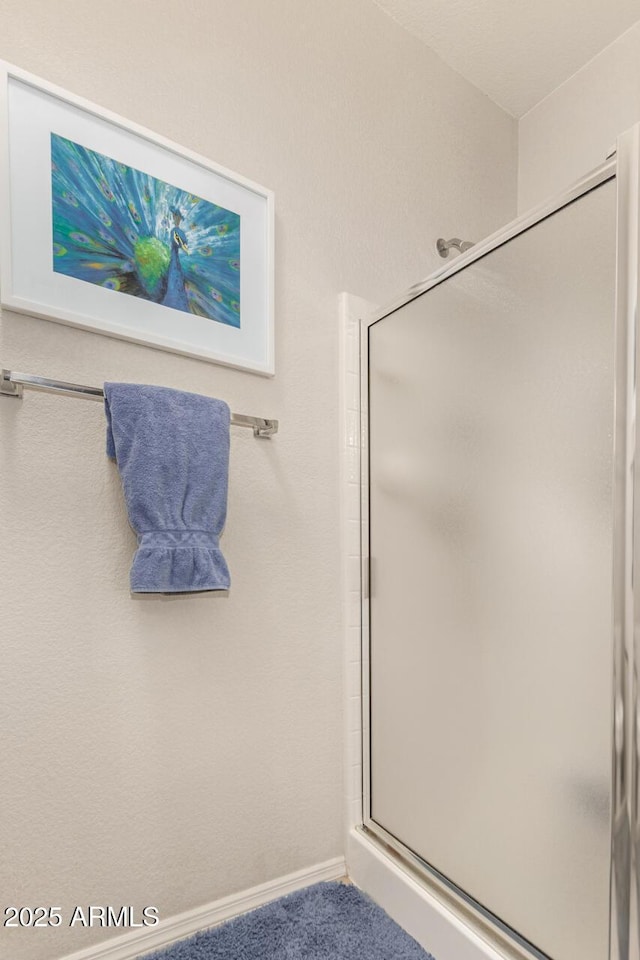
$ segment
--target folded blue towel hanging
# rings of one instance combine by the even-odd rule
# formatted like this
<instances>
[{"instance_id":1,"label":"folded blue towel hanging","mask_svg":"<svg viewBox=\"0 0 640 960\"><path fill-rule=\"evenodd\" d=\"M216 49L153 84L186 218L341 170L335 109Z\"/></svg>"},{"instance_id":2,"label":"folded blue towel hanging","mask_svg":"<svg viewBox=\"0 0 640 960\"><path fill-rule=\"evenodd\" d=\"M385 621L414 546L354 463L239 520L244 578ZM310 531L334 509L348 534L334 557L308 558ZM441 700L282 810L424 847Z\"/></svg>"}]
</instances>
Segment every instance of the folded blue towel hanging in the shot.
<instances>
[{"instance_id":1,"label":"folded blue towel hanging","mask_svg":"<svg viewBox=\"0 0 640 960\"><path fill-rule=\"evenodd\" d=\"M229 570L219 547L219 537L225 524L228 482L230 410L224 401L162 387L125 383L104 383L107 424L107 455L116 460L120 474L130 523L138 537L138 546L130 573L131 591L138 593L167 593L224 590L230 586Z\"/></svg>"}]
</instances>

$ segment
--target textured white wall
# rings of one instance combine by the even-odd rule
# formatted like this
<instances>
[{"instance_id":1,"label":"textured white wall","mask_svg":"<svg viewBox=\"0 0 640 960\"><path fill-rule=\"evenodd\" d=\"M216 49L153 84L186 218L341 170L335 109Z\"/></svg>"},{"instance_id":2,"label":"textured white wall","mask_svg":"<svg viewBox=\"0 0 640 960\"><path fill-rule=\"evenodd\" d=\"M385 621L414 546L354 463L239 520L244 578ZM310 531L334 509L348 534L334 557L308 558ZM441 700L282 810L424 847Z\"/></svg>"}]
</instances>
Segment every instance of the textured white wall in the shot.
<instances>
[{"instance_id":1,"label":"textured white wall","mask_svg":"<svg viewBox=\"0 0 640 960\"><path fill-rule=\"evenodd\" d=\"M426 43L457 71L488 94L495 102L516 117L521 116L635 22L638 17L638 0L561 0L536 0L535 4L522 0L454 0L375 0L383 9Z\"/></svg>"},{"instance_id":2,"label":"textured white wall","mask_svg":"<svg viewBox=\"0 0 640 960\"><path fill-rule=\"evenodd\" d=\"M271 441L257 441L247 432L233 430L228 524L222 542L234 579L229 597L130 598L126 581L135 540L127 524L115 467L104 456L104 417L98 404L32 393L22 401L0 400L1 600L0 905L156 905L165 917L342 853L342 743L337 294L345 289L381 303L438 266L432 245L439 234L479 238L512 217L515 211L516 123L367 0L271 0L190 0L112 0L106 7L81 0L0 0L0 56L165 135L276 191L276 379L271 380L6 312L0 332L0 361L13 368L88 384L117 379L157 383L224 397L236 411L280 418L282 432ZM1 932L0 953L15 960L50 960L109 936L111 931L72 929Z\"/></svg>"},{"instance_id":3,"label":"textured white wall","mask_svg":"<svg viewBox=\"0 0 640 960\"><path fill-rule=\"evenodd\" d=\"M640 120L640 20L519 120L519 163L518 208L521 212L559 192L603 162L619 134Z\"/></svg>"}]
</instances>

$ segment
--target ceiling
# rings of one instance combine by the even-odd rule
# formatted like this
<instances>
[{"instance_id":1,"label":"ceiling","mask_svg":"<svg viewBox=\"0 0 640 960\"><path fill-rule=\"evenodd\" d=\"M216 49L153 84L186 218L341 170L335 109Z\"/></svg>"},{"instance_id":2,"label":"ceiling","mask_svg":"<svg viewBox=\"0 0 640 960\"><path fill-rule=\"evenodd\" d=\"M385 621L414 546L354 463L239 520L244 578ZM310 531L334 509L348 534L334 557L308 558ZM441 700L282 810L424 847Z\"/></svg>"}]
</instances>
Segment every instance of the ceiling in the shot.
<instances>
[{"instance_id":1,"label":"ceiling","mask_svg":"<svg viewBox=\"0 0 640 960\"><path fill-rule=\"evenodd\" d=\"M520 117L616 38L640 19L640 0L373 0L390 16L422 40L452 67L513 116Z\"/></svg>"}]
</instances>

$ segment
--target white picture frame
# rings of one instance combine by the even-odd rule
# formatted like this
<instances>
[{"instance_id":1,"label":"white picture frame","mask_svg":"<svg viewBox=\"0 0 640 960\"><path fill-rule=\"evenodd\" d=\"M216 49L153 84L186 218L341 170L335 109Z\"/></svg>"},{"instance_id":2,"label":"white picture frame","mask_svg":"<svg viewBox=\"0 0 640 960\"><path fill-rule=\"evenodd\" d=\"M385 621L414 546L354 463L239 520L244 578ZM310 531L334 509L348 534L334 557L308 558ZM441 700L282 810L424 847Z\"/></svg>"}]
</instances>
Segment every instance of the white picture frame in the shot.
<instances>
[{"instance_id":1,"label":"white picture frame","mask_svg":"<svg viewBox=\"0 0 640 960\"><path fill-rule=\"evenodd\" d=\"M0 302L4 308L169 351L266 375L274 376L274 196L273 192L162 136L0 60Z\"/></svg>"}]
</instances>

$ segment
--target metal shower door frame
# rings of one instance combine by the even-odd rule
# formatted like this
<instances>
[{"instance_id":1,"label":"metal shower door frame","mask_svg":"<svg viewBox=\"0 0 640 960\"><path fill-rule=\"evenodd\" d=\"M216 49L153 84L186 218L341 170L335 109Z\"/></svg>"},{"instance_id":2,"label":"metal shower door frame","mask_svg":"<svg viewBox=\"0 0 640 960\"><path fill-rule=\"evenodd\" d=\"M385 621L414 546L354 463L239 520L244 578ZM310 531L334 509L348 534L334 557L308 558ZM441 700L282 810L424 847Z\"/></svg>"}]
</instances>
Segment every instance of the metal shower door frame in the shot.
<instances>
[{"instance_id":1,"label":"metal shower door frame","mask_svg":"<svg viewBox=\"0 0 640 960\"><path fill-rule=\"evenodd\" d=\"M371 815L370 732L370 595L371 567L369 543L369 390L368 345L370 327L465 268L612 178L616 178L617 228L615 323L615 407L613 509L613 620L611 630L613 658L613 705L611 721L611 842L609 950L607 960L640 960L640 717L638 671L640 659L640 574L634 577L634 571L640 571L640 471L635 456L640 456L637 373L640 369L640 339L638 335L638 292L640 285L640 124L636 124L617 139L615 153L596 169L561 194L520 217L465 252L377 312L360 321L361 423L361 522L363 821L361 830L485 940L509 958L547 957L374 821Z\"/></svg>"}]
</instances>

